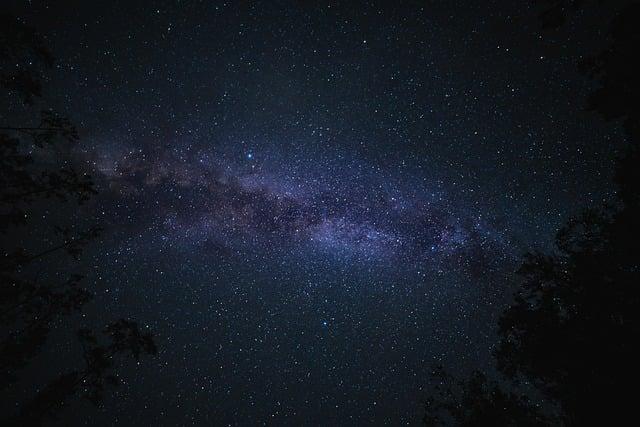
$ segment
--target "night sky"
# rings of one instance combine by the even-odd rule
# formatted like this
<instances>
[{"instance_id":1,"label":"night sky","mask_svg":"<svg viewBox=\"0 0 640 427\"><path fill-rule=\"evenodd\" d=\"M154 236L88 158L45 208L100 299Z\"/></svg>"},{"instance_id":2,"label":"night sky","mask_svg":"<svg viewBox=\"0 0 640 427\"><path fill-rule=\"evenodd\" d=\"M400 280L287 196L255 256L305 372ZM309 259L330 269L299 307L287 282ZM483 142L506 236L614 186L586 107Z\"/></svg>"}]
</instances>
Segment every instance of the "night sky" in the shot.
<instances>
[{"instance_id":1,"label":"night sky","mask_svg":"<svg viewBox=\"0 0 640 427\"><path fill-rule=\"evenodd\" d=\"M82 311L86 322L99 324L105 317L130 316L157 334L159 356L124 370L125 383L97 410L78 405L88 424L211 425L350 425L419 423L432 364L443 364L457 374L479 367L491 369L495 322L513 292L512 274L525 251L548 247L556 230L575 212L610 199L616 132L582 107L591 85L575 66L588 43L571 24L555 32L543 31L529 2L239 2L193 1L9 2L9 11L42 33L57 61L47 76L45 96L48 104L70 116L82 135L74 157L91 170L100 193L74 216L100 222L107 230L80 261L97 298ZM48 358L62 357L74 349L59 345ZM63 414L62 423L74 417L72 410Z\"/></svg>"}]
</instances>

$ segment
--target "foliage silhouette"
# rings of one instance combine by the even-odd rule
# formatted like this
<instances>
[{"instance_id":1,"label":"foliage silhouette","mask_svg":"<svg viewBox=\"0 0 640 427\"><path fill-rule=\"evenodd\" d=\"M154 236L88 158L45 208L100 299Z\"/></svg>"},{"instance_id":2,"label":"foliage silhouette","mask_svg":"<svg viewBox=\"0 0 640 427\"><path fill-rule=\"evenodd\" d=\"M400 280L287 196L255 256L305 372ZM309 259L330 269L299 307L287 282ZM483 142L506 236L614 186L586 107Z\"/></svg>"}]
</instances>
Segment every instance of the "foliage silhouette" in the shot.
<instances>
[{"instance_id":1,"label":"foliage silhouette","mask_svg":"<svg viewBox=\"0 0 640 427\"><path fill-rule=\"evenodd\" d=\"M0 13L0 54L3 64L10 64L0 70L0 88L15 92L28 104L33 104L34 98L42 96L42 87L39 70L41 66L52 67L54 60L43 40L34 29L22 23L16 18L4 13Z\"/></svg>"},{"instance_id":2,"label":"foliage silhouette","mask_svg":"<svg viewBox=\"0 0 640 427\"><path fill-rule=\"evenodd\" d=\"M439 391L427 400L425 422L428 426L448 422L458 425L535 425L536 421L565 425L625 425L635 417L635 396L632 392L640 377L640 353L636 341L640 331L640 223L638 148L640 141L640 63L636 60L640 37L640 4L632 3L621 7L610 25L610 47L582 63L583 70L598 82L599 86L588 99L588 107L607 120L619 120L624 129L629 143L625 154L618 162L615 179L619 198L615 205L588 210L561 229L556 236L555 250L550 253L533 252L526 256L518 272L521 284L510 307L503 313L499 322L500 343L496 352L497 366L505 381L488 385L483 374L476 372L470 378L457 382L448 377ZM520 394L504 390L517 390L522 383L533 385L552 404L544 410L532 404ZM581 7L582 1L552 1L551 14L567 13L569 6ZM543 14L544 26L559 26L564 21Z\"/></svg>"},{"instance_id":3,"label":"foliage silhouette","mask_svg":"<svg viewBox=\"0 0 640 427\"><path fill-rule=\"evenodd\" d=\"M436 385L434 394L429 397L425 403L427 410L423 419L425 425L433 426L447 424L454 424L460 426L506 426L531 427L548 425L548 421L529 400L526 396L518 395L489 382L484 374L476 371L466 380L457 380L449 375L441 368L437 368L432 375Z\"/></svg>"},{"instance_id":4,"label":"foliage silhouette","mask_svg":"<svg viewBox=\"0 0 640 427\"><path fill-rule=\"evenodd\" d=\"M50 210L62 208L64 204L84 204L96 191L91 176L75 167L70 150L80 137L69 119L46 109L39 113L37 121L23 125L0 123L0 232L2 255L0 262L0 389L7 394L21 381L21 373L43 349L54 325L60 325L63 318L81 309L93 296L83 285L83 276L72 271L49 273L55 265L66 258L78 259L87 245L100 235L100 225L83 226L74 220L41 221L36 214L45 206ZM16 403L18 413L2 416L17 425L36 425L55 415L70 397L83 396L97 404L102 398L106 385L117 384L117 358L129 354L137 359L144 354L156 354L156 347L149 332L142 333L135 322L122 319L111 323L103 330L101 340L92 330L80 329L78 336L85 366L60 375L50 383L43 385L33 399L22 404ZM42 95L41 72L38 66L51 66L53 58L36 32L12 17L0 14L0 89L17 98L14 104L21 102L32 108Z\"/></svg>"},{"instance_id":5,"label":"foliage silhouette","mask_svg":"<svg viewBox=\"0 0 640 427\"><path fill-rule=\"evenodd\" d=\"M118 376L112 373L115 366L114 357L118 355L128 355L139 361L141 354L156 354L157 350L150 333L141 333L135 322L121 319L108 325L103 332L109 342L100 344L98 339L90 329L82 329L77 333L83 349L83 357L85 361L84 369L72 371L61 375L39 392L35 398L22 408L21 412L15 421L16 424L37 424L47 417L55 417L67 398L80 394L96 405L102 401L106 386L119 384L120 380Z\"/></svg>"}]
</instances>

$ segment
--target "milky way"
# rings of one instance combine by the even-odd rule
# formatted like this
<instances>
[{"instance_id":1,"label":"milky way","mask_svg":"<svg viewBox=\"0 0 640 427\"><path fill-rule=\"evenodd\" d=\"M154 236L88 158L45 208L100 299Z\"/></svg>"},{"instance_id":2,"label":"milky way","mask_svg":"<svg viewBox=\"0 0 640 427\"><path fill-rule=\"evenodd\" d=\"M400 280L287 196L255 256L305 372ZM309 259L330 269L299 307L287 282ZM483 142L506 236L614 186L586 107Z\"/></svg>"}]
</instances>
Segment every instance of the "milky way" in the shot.
<instances>
[{"instance_id":1,"label":"milky way","mask_svg":"<svg viewBox=\"0 0 640 427\"><path fill-rule=\"evenodd\" d=\"M300 161L293 167L285 163L279 170L251 151L239 159L216 158L202 151L191 155L190 148L180 147L188 155L148 156L142 151L131 151L114 161L113 156L102 154L96 168L104 177L110 190L131 201L150 196L157 207L149 220L157 225L164 241L171 247L193 250L194 246L215 252L252 250L258 247L270 256L309 250L317 255L363 262L403 263L409 269L435 269L454 262L463 265L491 260L498 266L512 249L503 237L487 223L478 212L473 213L463 206L453 206L446 193L438 189L438 183L431 183L410 173L390 173L358 160L346 160L342 157L325 165L321 161L310 167L299 167Z\"/></svg>"}]
</instances>

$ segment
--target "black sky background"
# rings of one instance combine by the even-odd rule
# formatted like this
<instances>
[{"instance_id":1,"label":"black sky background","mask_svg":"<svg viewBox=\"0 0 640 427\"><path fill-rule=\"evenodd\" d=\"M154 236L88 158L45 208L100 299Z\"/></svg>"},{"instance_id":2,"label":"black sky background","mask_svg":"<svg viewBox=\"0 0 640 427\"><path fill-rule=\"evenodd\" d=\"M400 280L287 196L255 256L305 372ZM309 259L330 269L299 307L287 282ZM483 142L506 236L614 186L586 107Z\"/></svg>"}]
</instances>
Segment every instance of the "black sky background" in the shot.
<instances>
[{"instance_id":1,"label":"black sky background","mask_svg":"<svg viewBox=\"0 0 640 427\"><path fill-rule=\"evenodd\" d=\"M541 31L535 8L525 2L152 2L9 2L6 9L43 33L57 61L47 78L45 100L75 120L82 138L75 157L92 170L101 192L83 212L47 212L48 219L70 215L82 221L97 219L107 227L106 235L90 249L81 263L98 295L74 322L99 323L104 316L132 315L157 334L161 354L149 363L123 369L127 382L96 412L88 406L62 413L61 425L81 419L94 425L187 424L417 424L432 363L443 364L456 373L489 366L496 319L511 295L511 274L525 250L547 247L558 227L577 211L611 199L611 174L621 134L582 108L591 83L577 69L578 60L602 43L588 24L598 16L580 16L560 31ZM40 357L43 364L65 366L75 349L63 339ZM0 118L8 120L28 114L12 103Z\"/></svg>"}]
</instances>

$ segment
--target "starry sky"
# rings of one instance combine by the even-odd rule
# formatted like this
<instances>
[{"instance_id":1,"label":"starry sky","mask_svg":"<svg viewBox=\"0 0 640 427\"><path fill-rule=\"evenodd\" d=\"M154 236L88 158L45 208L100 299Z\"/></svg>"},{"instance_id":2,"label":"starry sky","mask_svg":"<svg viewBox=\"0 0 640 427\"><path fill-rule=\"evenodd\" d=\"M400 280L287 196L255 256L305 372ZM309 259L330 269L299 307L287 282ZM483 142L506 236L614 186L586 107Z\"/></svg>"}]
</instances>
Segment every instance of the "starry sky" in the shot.
<instances>
[{"instance_id":1,"label":"starry sky","mask_svg":"<svg viewBox=\"0 0 640 427\"><path fill-rule=\"evenodd\" d=\"M419 424L432 364L443 364L456 373L490 367L496 317L510 298L517 261L528 249L548 247L557 228L575 212L610 198L611 168L616 155L615 132L582 108L591 83L577 72L576 61L591 44L571 23L564 31L543 32L530 3L509 1L311 2L128 1L82 2L9 1L9 11L43 33L57 61L46 81L46 101L71 117L82 135L74 156L92 172L100 192L75 218L101 222L107 231L88 251L82 262L96 297L81 317L98 325L106 317L131 316L157 334L159 357L129 369L126 383L98 410L85 408L93 425L132 424L309 425Z\"/></svg>"}]
</instances>

